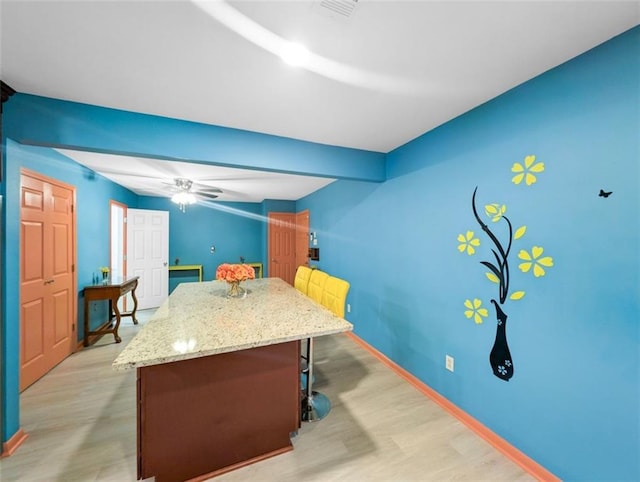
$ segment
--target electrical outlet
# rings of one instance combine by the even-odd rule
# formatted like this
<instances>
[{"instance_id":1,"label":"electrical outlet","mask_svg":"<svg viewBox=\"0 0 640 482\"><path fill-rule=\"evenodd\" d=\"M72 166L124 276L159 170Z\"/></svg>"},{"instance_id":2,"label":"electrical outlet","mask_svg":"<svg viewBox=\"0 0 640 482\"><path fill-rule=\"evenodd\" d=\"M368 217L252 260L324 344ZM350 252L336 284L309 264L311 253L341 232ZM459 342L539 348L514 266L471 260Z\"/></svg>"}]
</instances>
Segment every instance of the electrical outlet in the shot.
<instances>
[{"instance_id":1,"label":"electrical outlet","mask_svg":"<svg viewBox=\"0 0 640 482\"><path fill-rule=\"evenodd\" d=\"M448 355L446 355L445 358L445 365L446 369L452 372L454 372L454 359L452 356Z\"/></svg>"},{"instance_id":2,"label":"electrical outlet","mask_svg":"<svg viewBox=\"0 0 640 482\"><path fill-rule=\"evenodd\" d=\"M350 313L351 311L351 305L349 304L347 304L347 313Z\"/></svg>"}]
</instances>

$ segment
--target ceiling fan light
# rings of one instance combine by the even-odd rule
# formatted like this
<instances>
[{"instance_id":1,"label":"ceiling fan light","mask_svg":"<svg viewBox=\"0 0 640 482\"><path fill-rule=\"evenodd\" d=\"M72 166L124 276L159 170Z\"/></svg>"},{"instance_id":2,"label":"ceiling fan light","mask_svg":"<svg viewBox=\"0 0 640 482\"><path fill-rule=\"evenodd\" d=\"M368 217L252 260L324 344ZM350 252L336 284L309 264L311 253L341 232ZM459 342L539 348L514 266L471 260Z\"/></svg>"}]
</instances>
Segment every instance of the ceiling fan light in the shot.
<instances>
[{"instance_id":1,"label":"ceiling fan light","mask_svg":"<svg viewBox=\"0 0 640 482\"><path fill-rule=\"evenodd\" d=\"M171 199L175 204L183 205L194 204L196 201L194 194L186 192L180 192L173 195Z\"/></svg>"}]
</instances>

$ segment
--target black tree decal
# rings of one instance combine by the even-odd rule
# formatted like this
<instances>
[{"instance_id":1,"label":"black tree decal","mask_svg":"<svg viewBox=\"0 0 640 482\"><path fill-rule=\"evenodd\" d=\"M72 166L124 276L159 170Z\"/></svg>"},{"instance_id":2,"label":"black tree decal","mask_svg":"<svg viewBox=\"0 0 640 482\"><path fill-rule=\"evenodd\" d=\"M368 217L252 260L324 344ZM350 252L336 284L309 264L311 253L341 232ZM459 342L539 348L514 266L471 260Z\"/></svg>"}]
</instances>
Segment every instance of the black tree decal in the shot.
<instances>
[{"instance_id":1,"label":"black tree decal","mask_svg":"<svg viewBox=\"0 0 640 482\"><path fill-rule=\"evenodd\" d=\"M484 211L494 224L502 222L506 225L506 237L503 241L481 218L478 212L476 199L478 191L477 185L473 192L471 202L474 218L491 242L492 260L479 262L487 269L486 276L490 281L498 285L498 297L490 300L495 309L497 326L495 340L489 356L489 361L495 376L506 381L510 380L514 373L513 361L507 341L506 330L507 315L504 310L505 302L509 300L521 300L525 295L524 291L510 292L510 282L509 257L511 253L513 242L523 237L527 228L522 226L514 230L512 223L506 215L506 205L497 203L484 205ZM530 250L520 249L517 255L520 261L517 268L524 273L532 273L536 279L545 276L545 270L553 266L553 258L543 255L544 249L540 246L533 245ZM527 155L522 163L516 162L511 167L513 184L527 187L535 184L539 175L545 170L544 163L537 161L535 155ZM489 313L479 298L466 299L464 304L467 309L464 313L466 317L474 320L476 324L481 324ZM471 229L464 234L458 234L458 252L474 255L481 242Z\"/></svg>"}]
</instances>

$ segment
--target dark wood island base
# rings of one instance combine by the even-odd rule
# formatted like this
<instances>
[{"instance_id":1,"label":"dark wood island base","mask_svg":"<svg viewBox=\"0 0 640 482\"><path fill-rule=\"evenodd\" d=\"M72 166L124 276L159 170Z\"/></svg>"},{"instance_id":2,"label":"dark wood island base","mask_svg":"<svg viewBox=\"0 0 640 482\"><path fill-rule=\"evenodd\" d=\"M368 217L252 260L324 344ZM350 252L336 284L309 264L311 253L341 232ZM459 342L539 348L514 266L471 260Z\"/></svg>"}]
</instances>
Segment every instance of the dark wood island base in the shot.
<instances>
[{"instance_id":1,"label":"dark wood island base","mask_svg":"<svg viewBox=\"0 0 640 482\"><path fill-rule=\"evenodd\" d=\"M116 371L137 370L137 476L140 480L155 477L156 482L189 481L202 480L292 450L291 436L299 430L301 423L300 362L300 340L350 331L353 326L279 278L246 280L249 297L229 298L227 282L221 281L181 283L116 358L112 365Z\"/></svg>"},{"instance_id":2,"label":"dark wood island base","mask_svg":"<svg viewBox=\"0 0 640 482\"><path fill-rule=\"evenodd\" d=\"M290 438L300 428L300 340L226 353L137 368L138 416L137 436L138 448L138 480L155 476L156 482L167 482L206 479L293 449Z\"/></svg>"}]
</instances>

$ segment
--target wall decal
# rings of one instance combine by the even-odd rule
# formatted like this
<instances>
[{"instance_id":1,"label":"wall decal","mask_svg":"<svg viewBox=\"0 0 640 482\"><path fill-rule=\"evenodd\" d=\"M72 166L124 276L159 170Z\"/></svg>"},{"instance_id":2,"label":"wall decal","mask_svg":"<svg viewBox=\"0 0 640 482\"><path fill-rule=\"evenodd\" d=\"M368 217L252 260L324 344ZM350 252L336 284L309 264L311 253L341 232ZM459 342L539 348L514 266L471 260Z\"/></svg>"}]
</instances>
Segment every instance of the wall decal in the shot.
<instances>
[{"instance_id":1,"label":"wall decal","mask_svg":"<svg viewBox=\"0 0 640 482\"><path fill-rule=\"evenodd\" d=\"M524 178L527 186L534 184L537 180L536 173L540 173L544 171L544 163L540 162L536 163L536 155L530 155L525 157L523 164L515 162L511 170L516 174L512 179L513 184L520 184Z\"/></svg>"},{"instance_id":2,"label":"wall decal","mask_svg":"<svg viewBox=\"0 0 640 482\"><path fill-rule=\"evenodd\" d=\"M492 229L482 219L478 211L477 202L478 186L473 191L471 202L473 217L490 242L490 249L494 259L479 261L488 271L484 272L487 280L498 285L498 296L490 301L496 311L496 334L494 343L489 356L490 365L495 376L505 381L511 380L514 373L514 366L507 340L506 331L507 314L502 310L507 300L517 301L525 297L525 291L517 290L510 293L511 283L509 260L514 241L522 239L527 232L527 226L523 225L514 230L512 222L507 215L507 206L498 202L484 205L484 213L491 223L502 223L502 230L498 234L498 226ZM516 257L521 261L517 266L522 273L530 273L536 278L542 278L553 265L553 258L546 255L542 246L534 245L529 249L520 249ZM525 156L523 163L514 163L511 170L515 174L511 181L516 185L531 186L537 182L539 174L545 171L544 163L536 161L536 155ZM464 314L467 319L472 319L477 324L481 324L489 315L489 311L481 299L474 298L464 300L465 309ZM468 229L465 234L458 234L458 252L474 256L481 245L481 241L474 231Z\"/></svg>"},{"instance_id":3,"label":"wall decal","mask_svg":"<svg viewBox=\"0 0 640 482\"><path fill-rule=\"evenodd\" d=\"M610 196L613 193L611 192L606 192L602 189L600 189L599 196L602 197L606 198Z\"/></svg>"}]
</instances>

